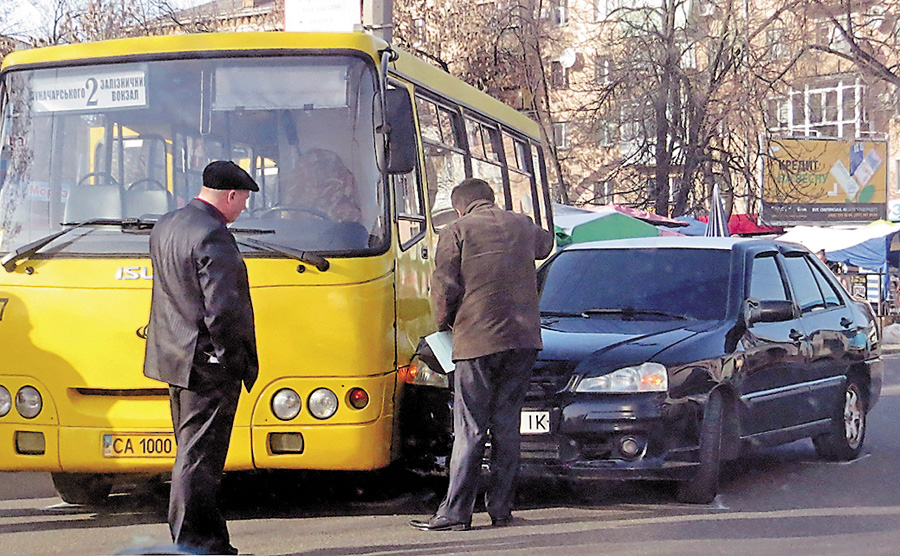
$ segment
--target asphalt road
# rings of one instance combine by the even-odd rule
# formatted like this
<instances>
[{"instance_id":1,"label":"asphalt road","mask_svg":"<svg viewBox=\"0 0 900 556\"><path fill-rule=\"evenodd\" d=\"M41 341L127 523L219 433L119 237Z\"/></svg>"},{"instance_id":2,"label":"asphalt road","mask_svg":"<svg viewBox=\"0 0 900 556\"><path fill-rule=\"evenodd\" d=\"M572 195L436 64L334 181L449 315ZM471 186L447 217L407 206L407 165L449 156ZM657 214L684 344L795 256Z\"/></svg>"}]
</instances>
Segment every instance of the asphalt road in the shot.
<instances>
[{"instance_id":1,"label":"asphalt road","mask_svg":"<svg viewBox=\"0 0 900 556\"><path fill-rule=\"evenodd\" d=\"M234 546L251 554L339 556L479 554L556 555L560 554L647 555L861 556L900 555L900 418L900 358L888 356L885 395L870 415L864 456L849 464L818 461L810 440L750 454L725 467L719 496L712 505L696 506L677 504L668 485L653 483L585 483L569 486L540 481L522 484L514 527L492 529L484 512L475 515L472 531L423 533L407 526L408 519L431 514L443 493L444 483L396 474L369 475L273 473L227 477L224 503ZM65 505L56 496L47 473L0 473L0 555L64 554L82 555L148 552L147 547L168 547L165 485L141 483L112 496L107 507L95 508Z\"/></svg>"}]
</instances>

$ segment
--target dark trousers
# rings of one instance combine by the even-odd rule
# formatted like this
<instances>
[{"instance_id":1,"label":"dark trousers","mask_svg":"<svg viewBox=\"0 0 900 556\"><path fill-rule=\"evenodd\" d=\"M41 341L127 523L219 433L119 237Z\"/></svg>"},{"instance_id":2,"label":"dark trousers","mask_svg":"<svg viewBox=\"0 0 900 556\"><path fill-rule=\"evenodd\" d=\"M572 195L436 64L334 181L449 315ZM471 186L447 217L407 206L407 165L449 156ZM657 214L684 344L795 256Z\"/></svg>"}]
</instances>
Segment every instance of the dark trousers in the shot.
<instances>
[{"instance_id":1,"label":"dark trousers","mask_svg":"<svg viewBox=\"0 0 900 556\"><path fill-rule=\"evenodd\" d=\"M514 500L516 476L518 472L520 456L520 414L537 350L531 349L515 349L467 360L457 361L454 379L454 440L450 464L450 480L447 494L436 513L456 521L470 521L478 491L485 445L490 431L491 449L490 469L491 473L487 488L486 503L488 512L493 519L510 517Z\"/></svg>"},{"instance_id":2,"label":"dark trousers","mask_svg":"<svg viewBox=\"0 0 900 556\"><path fill-rule=\"evenodd\" d=\"M225 520L218 506L217 499L241 387L240 381L224 381L218 376L223 370L215 365L203 368L193 368L189 390L170 385L170 403L177 447L175 463L173 467L168 518L173 541L179 546L195 552L215 554L237 554L231 545Z\"/></svg>"}]
</instances>

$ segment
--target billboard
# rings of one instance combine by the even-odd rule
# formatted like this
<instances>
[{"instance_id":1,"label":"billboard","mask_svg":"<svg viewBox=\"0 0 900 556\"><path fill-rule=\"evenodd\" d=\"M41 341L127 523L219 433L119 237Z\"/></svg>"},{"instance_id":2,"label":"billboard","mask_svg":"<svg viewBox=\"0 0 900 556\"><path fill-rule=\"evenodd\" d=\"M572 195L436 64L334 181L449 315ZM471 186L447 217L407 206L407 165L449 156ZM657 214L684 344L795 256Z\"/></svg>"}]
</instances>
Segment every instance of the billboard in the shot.
<instances>
[{"instance_id":1,"label":"billboard","mask_svg":"<svg viewBox=\"0 0 900 556\"><path fill-rule=\"evenodd\" d=\"M881 141L768 138L764 160L761 220L766 224L775 225L864 223L885 218L887 187L887 141Z\"/></svg>"}]
</instances>

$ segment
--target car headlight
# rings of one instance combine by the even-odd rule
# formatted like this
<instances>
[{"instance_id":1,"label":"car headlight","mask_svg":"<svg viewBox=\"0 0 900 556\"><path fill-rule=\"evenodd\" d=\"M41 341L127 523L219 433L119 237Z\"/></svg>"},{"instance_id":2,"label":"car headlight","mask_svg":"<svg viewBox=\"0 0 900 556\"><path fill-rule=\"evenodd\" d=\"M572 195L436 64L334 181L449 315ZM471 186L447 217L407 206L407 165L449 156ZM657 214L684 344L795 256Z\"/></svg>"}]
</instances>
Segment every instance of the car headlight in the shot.
<instances>
[{"instance_id":1,"label":"car headlight","mask_svg":"<svg viewBox=\"0 0 900 556\"><path fill-rule=\"evenodd\" d=\"M42 399L40 394L34 387L28 386L21 387L16 395L15 400L16 409L22 417L29 419L36 417L40 412L42 408Z\"/></svg>"},{"instance_id":2,"label":"car headlight","mask_svg":"<svg viewBox=\"0 0 900 556\"><path fill-rule=\"evenodd\" d=\"M665 392L668 388L668 380L665 366L658 363L646 362L640 365L622 368L606 375L594 377L586 377L581 380L576 388L576 392L630 393L635 392Z\"/></svg>"},{"instance_id":3,"label":"car headlight","mask_svg":"<svg viewBox=\"0 0 900 556\"><path fill-rule=\"evenodd\" d=\"M295 418L299 413L301 409L301 398L294 390L287 388L283 388L275 393L272 399L271 406L273 414L280 420L290 420Z\"/></svg>"},{"instance_id":4,"label":"car headlight","mask_svg":"<svg viewBox=\"0 0 900 556\"><path fill-rule=\"evenodd\" d=\"M329 418L335 414L338 408L338 398L332 391L326 388L318 388L310 394L307 405L309 412L318 419L325 419Z\"/></svg>"},{"instance_id":5,"label":"car headlight","mask_svg":"<svg viewBox=\"0 0 900 556\"><path fill-rule=\"evenodd\" d=\"M0 385L0 418L8 414L11 408L12 402L11 395L8 390L4 387Z\"/></svg>"},{"instance_id":6,"label":"car headlight","mask_svg":"<svg viewBox=\"0 0 900 556\"><path fill-rule=\"evenodd\" d=\"M423 386L429 386L441 388L449 388L449 375L437 372L432 369L424 362L416 357L411 364L405 368L405 372L403 375L403 379L406 383Z\"/></svg>"}]
</instances>

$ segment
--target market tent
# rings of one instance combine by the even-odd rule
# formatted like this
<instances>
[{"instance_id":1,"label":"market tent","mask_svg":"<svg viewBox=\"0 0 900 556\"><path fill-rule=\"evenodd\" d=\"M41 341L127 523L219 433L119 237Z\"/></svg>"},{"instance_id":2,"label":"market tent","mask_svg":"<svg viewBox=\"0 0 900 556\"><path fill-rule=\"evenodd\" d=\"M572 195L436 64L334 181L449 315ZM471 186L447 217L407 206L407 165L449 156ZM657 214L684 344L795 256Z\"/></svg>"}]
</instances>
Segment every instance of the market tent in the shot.
<instances>
[{"instance_id":1,"label":"market tent","mask_svg":"<svg viewBox=\"0 0 900 556\"><path fill-rule=\"evenodd\" d=\"M728 219L728 227L732 235L743 235L780 234L784 232L783 227L762 225L758 223L758 214L754 213L748 214L732 214ZM708 220L708 216L701 216L697 219L685 216L677 218L689 223L693 221L701 222L704 226ZM686 230L679 230L688 235L703 235L703 233L697 234L691 233L692 227Z\"/></svg>"},{"instance_id":2,"label":"market tent","mask_svg":"<svg viewBox=\"0 0 900 556\"><path fill-rule=\"evenodd\" d=\"M662 233L654 226L610 208L606 210L587 210L567 205L553 204L553 217L556 230L557 242L558 246L588 241L658 236Z\"/></svg>"},{"instance_id":3,"label":"market tent","mask_svg":"<svg viewBox=\"0 0 900 556\"><path fill-rule=\"evenodd\" d=\"M707 225L705 221L699 220L687 215L676 217L677 220L686 224L687 226L678 230L684 235L693 236L703 236L705 233Z\"/></svg>"},{"instance_id":4,"label":"market tent","mask_svg":"<svg viewBox=\"0 0 900 556\"><path fill-rule=\"evenodd\" d=\"M886 270L889 263L893 266L897 266L897 258L900 251L900 224L880 220L858 228L848 229L827 228L808 226L796 226L777 239L802 244L815 253L824 249L829 261L844 263L870 270Z\"/></svg>"},{"instance_id":5,"label":"market tent","mask_svg":"<svg viewBox=\"0 0 900 556\"><path fill-rule=\"evenodd\" d=\"M632 217L657 226L663 226L677 228L681 228L687 226L687 224L677 219L664 216L632 207L628 207L612 203L604 205L586 205L582 208L593 211L602 212L612 209Z\"/></svg>"}]
</instances>

